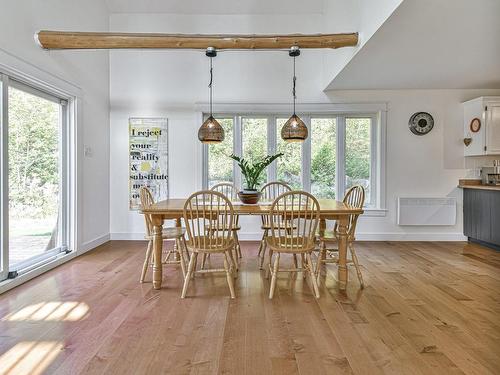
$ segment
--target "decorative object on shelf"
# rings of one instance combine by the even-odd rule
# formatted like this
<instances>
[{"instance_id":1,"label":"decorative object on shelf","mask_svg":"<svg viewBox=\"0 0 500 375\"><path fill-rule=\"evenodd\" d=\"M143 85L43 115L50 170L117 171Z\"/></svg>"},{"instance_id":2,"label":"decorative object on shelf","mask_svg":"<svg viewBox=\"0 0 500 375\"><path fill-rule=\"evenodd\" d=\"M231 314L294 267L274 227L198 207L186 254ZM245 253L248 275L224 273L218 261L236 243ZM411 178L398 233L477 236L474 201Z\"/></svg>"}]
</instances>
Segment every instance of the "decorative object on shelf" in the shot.
<instances>
[{"instance_id":1,"label":"decorative object on shelf","mask_svg":"<svg viewBox=\"0 0 500 375\"><path fill-rule=\"evenodd\" d=\"M262 193L256 189L260 181L265 168L271 164L275 160L283 155L283 153L279 153L274 155L269 155L258 161L252 163L241 157L239 157L233 154L229 157L238 163L245 180L245 187L238 195L243 204L257 204Z\"/></svg>"},{"instance_id":2,"label":"decorative object on shelf","mask_svg":"<svg viewBox=\"0 0 500 375\"><path fill-rule=\"evenodd\" d=\"M425 112L417 112L412 115L409 120L408 126L412 133L416 135L424 135L430 132L434 125L434 119L429 113Z\"/></svg>"},{"instance_id":3,"label":"decorative object on shelf","mask_svg":"<svg viewBox=\"0 0 500 375\"><path fill-rule=\"evenodd\" d=\"M466 137L468 138L464 138L463 141L465 146L468 147L472 142L472 138L470 137Z\"/></svg>"},{"instance_id":4,"label":"decorative object on shelf","mask_svg":"<svg viewBox=\"0 0 500 375\"><path fill-rule=\"evenodd\" d=\"M296 57L300 55L300 49L296 46L292 46L289 51L289 56L293 57L293 87L292 91L293 99L293 114L287 122L283 126L281 130L281 135L282 139L288 142L302 142L306 139L308 135L308 131L307 127L304 123L296 113L296 84L295 61Z\"/></svg>"},{"instance_id":5,"label":"decorative object on shelf","mask_svg":"<svg viewBox=\"0 0 500 375\"><path fill-rule=\"evenodd\" d=\"M167 199L169 194L168 185L169 176L168 171L168 120L165 118L129 118L129 206L130 210L137 210L140 206L140 195L139 191L142 186L148 187L156 201Z\"/></svg>"},{"instance_id":6,"label":"decorative object on shelf","mask_svg":"<svg viewBox=\"0 0 500 375\"><path fill-rule=\"evenodd\" d=\"M224 139L224 129L217 120L213 117L212 108L212 97L213 75L213 68L212 61L213 57L217 56L217 52L215 48L209 47L206 51L206 55L210 60L210 81L208 86L209 88L209 96L210 114L208 118L204 121L198 132L198 139L203 143L209 144L222 142Z\"/></svg>"},{"instance_id":7,"label":"decorative object on shelf","mask_svg":"<svg viewBox=\"0 0 500 375\"><path fill-rule=\"evenodd\" d=\"M481 122L479 118L475 118L471 120L470 125L470 131L474 132L472 133L476 133L480 130L481 126Z\"/></svg>"}]
</instances>

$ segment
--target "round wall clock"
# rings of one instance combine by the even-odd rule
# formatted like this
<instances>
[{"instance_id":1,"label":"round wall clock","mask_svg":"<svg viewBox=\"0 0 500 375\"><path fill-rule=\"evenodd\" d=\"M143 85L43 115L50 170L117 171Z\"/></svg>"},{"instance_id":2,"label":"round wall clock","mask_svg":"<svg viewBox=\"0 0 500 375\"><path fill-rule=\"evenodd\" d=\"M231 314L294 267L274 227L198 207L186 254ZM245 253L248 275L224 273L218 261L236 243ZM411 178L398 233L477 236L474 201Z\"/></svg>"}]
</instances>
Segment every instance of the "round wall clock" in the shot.
<instances>
[{"instance_id":1,"label":"round wall clock","mask_svg":"<svg viewBox=\"0 0 500 375\"><path fill-rule=\"evenodd\" d=\"M481 127L481 122L479 118L475 118L471 121L470 126L470 130L475 133L479 131Z\"/></svg>"},{"instance_id":2,"label":"round wall clock","mask_svg":"<svg viewBox=\"0 0 500 375\"><path fill-rule=\"evenodd\" d=\"M410 119L408 124L409 128L414 134L419 135L424 135L430 132L434 126L434 122L433 118L429 113L425 112L418 112L413 114Z\"/></svg>"}]
</instances>

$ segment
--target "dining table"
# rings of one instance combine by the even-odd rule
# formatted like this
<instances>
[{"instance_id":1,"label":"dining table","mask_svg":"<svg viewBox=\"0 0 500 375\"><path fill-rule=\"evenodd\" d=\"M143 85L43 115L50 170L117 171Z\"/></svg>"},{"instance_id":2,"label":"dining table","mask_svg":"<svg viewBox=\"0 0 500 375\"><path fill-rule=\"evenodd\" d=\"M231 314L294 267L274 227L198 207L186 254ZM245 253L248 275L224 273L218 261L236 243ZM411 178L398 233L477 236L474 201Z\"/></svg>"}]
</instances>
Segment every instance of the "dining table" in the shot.
<instances>
[{"instance_id":1,"label":"dining table","mask_svg":"<svg viewBox=\"0 0 500 375\"><path fill-rule=\"evenodd\" d=\"M319 230L320 235L324 234L327 220L335 220L338 224L337 230L338 244L338 260L337 277L339 288L345 291L348 281L347 262L348 240L348 228L351 215L363 214L363 210L359 208L353 207L343 202L332 199L318 199L320 215ZM181 227L186 199L166 199L147 206L141 207L140 212L150 216L153 227L153 289L161 289L163 276L162 263L163 240L162 236L163 224L165 220L175 220L176 226ZM247 215L262 216L270 213L272 204L272 201L261 201L256 204L244 204L238 201L232 202L234 214L241 215Z\"/></svg>"}]
</instances>

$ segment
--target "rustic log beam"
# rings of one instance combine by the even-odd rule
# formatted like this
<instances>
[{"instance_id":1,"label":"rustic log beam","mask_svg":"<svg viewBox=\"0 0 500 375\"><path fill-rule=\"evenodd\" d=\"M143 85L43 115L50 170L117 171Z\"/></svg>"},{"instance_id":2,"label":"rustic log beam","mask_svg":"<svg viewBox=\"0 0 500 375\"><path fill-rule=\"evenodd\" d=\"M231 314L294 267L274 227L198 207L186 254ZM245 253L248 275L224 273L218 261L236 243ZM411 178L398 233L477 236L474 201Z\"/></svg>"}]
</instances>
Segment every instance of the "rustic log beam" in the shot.
<instances>
[{"instance_id":1,"label":"rustic log beam","mask_svg":"<svg viewBox=\"0 0 500 375\"><path fill-rule=\"evenodd\" d=\"M358 33L332 34L323 34L303 35L299 34L287 35L207 35L135 33L97 32L71 32L42 30L35 34L35 39L42 48L51 50L70 49L205 49L210 46L219 49L287 49L294 45L303 48L338 48L358 45Z\"/></svg>"}]
</instances>

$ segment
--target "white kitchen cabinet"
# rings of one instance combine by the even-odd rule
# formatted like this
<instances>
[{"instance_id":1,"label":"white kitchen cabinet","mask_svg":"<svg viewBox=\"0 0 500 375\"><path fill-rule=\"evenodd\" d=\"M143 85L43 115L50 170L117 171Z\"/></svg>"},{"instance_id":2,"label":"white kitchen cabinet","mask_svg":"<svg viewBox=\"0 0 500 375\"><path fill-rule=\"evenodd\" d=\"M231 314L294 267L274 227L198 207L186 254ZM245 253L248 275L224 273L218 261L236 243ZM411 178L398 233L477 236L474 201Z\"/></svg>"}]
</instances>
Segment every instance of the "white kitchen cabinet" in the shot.
<instances>
[{"instance_id":1,"label":"white kitchen cabinet","mask_svg":"<svg viewBox=\"0 0 500 375\"><path fill-rule=\"evenodd\" d=\"M472 140L468 147L464 145L464 156L500 155L500 96L490 97L480 97L463 103L464 119L464 138L471 138ZM479 118L481 125L478 132L471 132L470 125L474 118Z\"/></svg>"}]
</instances>

